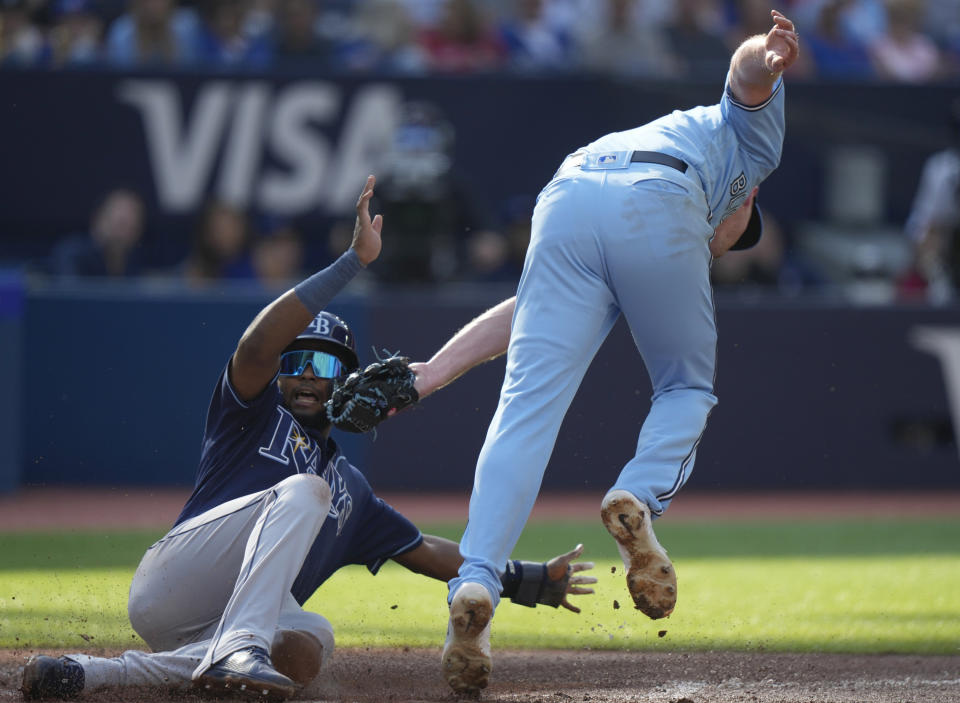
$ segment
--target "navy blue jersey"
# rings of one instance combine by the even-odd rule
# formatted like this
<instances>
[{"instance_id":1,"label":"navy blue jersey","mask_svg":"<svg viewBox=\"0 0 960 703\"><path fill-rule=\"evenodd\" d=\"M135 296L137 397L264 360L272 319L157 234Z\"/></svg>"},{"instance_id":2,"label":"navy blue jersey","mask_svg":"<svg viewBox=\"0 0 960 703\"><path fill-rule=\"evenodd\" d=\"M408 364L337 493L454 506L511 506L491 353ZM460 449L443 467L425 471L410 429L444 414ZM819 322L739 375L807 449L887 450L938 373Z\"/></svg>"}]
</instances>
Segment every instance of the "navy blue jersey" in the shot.
<instances>
[{"instance_id":1,"label":"navy blue jersey","mask_svg":"<svg viewBox=\"0 0 960 703\"><path fill-rule=\"evenodd\" d=\"M331 485L332 503L329 514L291 590L301 604L340 567L349 564L365 564L374 574L387 559L415 548L422 542L422 535L416 526L375 495L362 473L348 462L333 440L302 426L286 408L275 380L255 399L245 402L236 395L225 368L210 402L206 422L195 488L175 524L185 521L229 500L266 490L289 476L299 473L311 473L322 476Z\"/></svg>"}]
</instances>

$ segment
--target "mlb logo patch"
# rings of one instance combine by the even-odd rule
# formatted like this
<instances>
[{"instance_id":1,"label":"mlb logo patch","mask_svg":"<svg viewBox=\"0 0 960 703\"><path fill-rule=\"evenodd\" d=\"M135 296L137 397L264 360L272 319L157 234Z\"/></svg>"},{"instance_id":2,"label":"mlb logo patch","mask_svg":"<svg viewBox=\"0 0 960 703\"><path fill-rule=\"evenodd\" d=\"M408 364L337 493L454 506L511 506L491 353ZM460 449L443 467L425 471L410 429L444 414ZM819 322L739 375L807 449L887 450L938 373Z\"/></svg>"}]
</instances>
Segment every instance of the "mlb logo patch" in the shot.
<instances>
[{"instance_id":1,"label":"mlb logo patch","mask_svg":"<svg viewBox=\"0 0 960 703\"><path fill-rule=\"evenodd\" d=\"M580 168L584 170L598 170L619 169L626 168L629 164L629 158L632 152L626 151L622 152L610 152L591 154L586 154Z\"/></svg>"}]
</instances>

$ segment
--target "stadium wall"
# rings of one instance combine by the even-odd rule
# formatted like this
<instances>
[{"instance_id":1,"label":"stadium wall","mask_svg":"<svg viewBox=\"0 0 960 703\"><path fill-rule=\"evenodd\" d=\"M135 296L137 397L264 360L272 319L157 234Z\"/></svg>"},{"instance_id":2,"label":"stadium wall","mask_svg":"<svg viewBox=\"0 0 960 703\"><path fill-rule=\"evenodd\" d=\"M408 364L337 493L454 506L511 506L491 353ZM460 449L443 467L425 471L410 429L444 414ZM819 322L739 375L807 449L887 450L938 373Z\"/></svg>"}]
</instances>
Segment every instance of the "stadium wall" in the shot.
<instances>
[{"instance_id":1,"label":"stadium wall","mask_svg":"<svg viewBox=\"0 0 960 703\"><path fill-rule=\"evenodd\" d=\"M719 300L717 309L720 334L717 392L720 402L710 419L690 485L702 489L924 489L960 487L960 468L950 408L960 406L960 307L881 306L861 309L814 302L749 303ZM217 377L250 319L269 298L240 288L226 287L202 293L118 285L82 286L32 287L25 298L22 337L22 459L15 474L25 484L189 485L195 471L206 407ZM378 490L469 490L476 456L497 400L504 363L500 359L481 367L382 427L376 436L336 435ZM604 488L630 455L649 403L650 387L625 325L619 323L594 361L564 423L544 484L549 489ZM418 360L428 357L451 333L498 299L485 295L450 295L411 291L369 296L345 295L332 308L356 327L363 362L372 360L372 348L398 350Z\"/></svg>"},{"instance_id":2,"label":"stadium wall","mask_svg":"<svg viewBox=\"0 0 960 703\"><path fill-rule=\"evenodd\" d=\"M210 196L314 226L351 215L358 188L368 173L382 173L395 128L409 103L430 102L454 132L452 177L477 199L477 208L495 213L510 197L535 195L568 153L610 131L631 128L672 110L718 102L722 88L719 84L629 81L593 76L542 77L490 76L409 79L353 78L309 74L147 73L6 70L0 73L0 90L6 107L0 114L6 168L0 170L4 206L0 211L0 258L42 256L56 239L86 226L95 204L111 189L123 185L144 194L149 218L148 238L155 261L173 265L189 243L197 211ZM787 135L781 167L765 182L761 192L763 207L791 228L800 223L845 218L851 227L904 222L925 157L950 143L947 108L956 93L956 85L815 84L791 81L788 86ZM857 193L843 190L855 180Z\"/></svg>"}]
</instances>

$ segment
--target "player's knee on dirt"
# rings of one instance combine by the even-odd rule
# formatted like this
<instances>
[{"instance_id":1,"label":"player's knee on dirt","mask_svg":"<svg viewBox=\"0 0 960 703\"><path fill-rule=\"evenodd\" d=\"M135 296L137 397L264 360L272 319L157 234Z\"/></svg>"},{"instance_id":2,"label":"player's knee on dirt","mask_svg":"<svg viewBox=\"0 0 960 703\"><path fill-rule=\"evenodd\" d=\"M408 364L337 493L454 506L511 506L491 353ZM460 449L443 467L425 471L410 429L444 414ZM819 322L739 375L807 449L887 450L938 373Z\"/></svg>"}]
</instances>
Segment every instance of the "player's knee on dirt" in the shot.
<instances>
[{"instance_id":1,"label":"player's knee on dirt","mask_svg":"<svg viewBox=\"0 0 960 703\"><path fill-rule=\"evenodd\" d=\"M319 638L313 634L302 630L279 630L274 638L271 649L271 659L277 671L291 679L301 686L306 686L318 676L323 661L324 649Z\"/></svg>"},{"instance_id":2,"label":"player's knee on dirt","mask_svg":"<svg viewBox=\"0 0 960 703\"><path fill-rule=\"evenodd\" d=\"M324 511L329 510L329 506L332 499L330 487L327 481L319 476L312 474L302 473L288 477L276 485L278 499L288 504L296 504L304 510L316 509L319 505Z\"/></svg>"}]
</instances>

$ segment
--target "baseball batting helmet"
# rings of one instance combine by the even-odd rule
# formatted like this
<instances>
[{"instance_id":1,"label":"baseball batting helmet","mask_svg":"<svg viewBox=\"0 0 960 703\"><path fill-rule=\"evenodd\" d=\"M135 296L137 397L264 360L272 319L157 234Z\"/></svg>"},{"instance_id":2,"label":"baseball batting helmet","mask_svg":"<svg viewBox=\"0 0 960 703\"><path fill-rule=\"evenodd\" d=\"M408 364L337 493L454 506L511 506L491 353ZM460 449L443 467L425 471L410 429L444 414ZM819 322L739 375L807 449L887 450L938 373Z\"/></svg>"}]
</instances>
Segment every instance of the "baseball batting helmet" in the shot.
<instances>
[{"instance_id":1,"label":"baseball batting helmet","mask_svg":"<svg viewBox=\"0 0 960 703\"><path fill-rule=\"evenodd\" d=\"M289 345L285 351L290 351L304 347L302 342L308 340L318 344L319 348L332 354L341 360L346 367L348 372L356 370L359 366L355 337L343 319L329 312L321 311L300 335Z\"/></svg>"}]
</instances>

